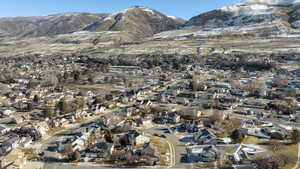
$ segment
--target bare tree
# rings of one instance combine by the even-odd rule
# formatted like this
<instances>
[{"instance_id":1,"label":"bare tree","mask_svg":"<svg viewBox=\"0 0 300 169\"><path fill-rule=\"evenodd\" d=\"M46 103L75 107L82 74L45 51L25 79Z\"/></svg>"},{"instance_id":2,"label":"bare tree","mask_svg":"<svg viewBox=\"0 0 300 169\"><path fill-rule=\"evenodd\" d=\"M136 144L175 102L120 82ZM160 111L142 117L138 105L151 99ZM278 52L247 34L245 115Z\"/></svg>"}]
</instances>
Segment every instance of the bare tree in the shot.
<instances>
[{"instance_id":1,"label":"bare tree","mask_svg":"<svg viewBox=\"0 0 300 169\"><path fill-rule=\"evenodd\" d=\"M296 129L294 129L291 134L291 138L293 143L299 143L300 141L300 131Z\"/></svg>"},{"instance_id":2,"label":"bare tree","mask_svg":"<svg viewBox=\"0 0 300 169\"><path fill-rule=\"evenodd\" d=\"M270 143L272 150L274 153L278 151L282 148L282 143L278 142L280 141L274 140L272 140L268 143Z\"/></svg>"},{"instance_id":3,"label":"bare tree","mask_svg":"<svg viewBox=\"0 0 300 169\"><path fill-rule=\"evenodd\" d=\"M73 153L73 149L71 144L66 144L64 147L64 149L62 153L62 154L64 157L68 157Z\"/></svg>"},{"instance_id":4,"label":"bare tree","mask_svg":"<svg viewBox=\"0 0 300 169\"><path fill-rule=\"evenodd\" d=\"M262 169L266 168L271 169L279 169L285 167L288 163L292 163L296 161L298 159L290 155L290 152L284 151L278 151L275 153L265 153L253 160L253 161L257 166L258 168L262 168Z\"/></svg>"},{"instance_id":5,"label":"bare tree","mask_svg":"<svg viewBox=\"0 0 300 169\"><path fill-rule=\"evenodd\" d=\"M247 84L245 88L250 94L250 95L259 96L259 94L266 90L266 84L264 82L257 80L252 80L251 82Z\"/></svg>"},{"instance_id":6,"label":"bare tree","mask_svg":"<svg viewBox=\"0 0 300 169\"><path fill-rule=\"evenodd\" d=\"M212 125L213 124L221 124L224 120L224 113L217 110L212 110L213 112L211 116L210 115L209 119Z\"/></svg>"},{"instance_id":7,"label":"bare tree","mask_svg":"<svg viewBox=\"0 0 300 169\"><path fill-rule=\"evenodd\" d=\"M281 88L285 86L287 83L288 85L288 80L287 80L283 77L277 77L279 78L274 78L272 84L273 87L276 87Z\"/></svg>"},{"instance_id":8,"label":"bare tree","mask_svg":"<svg viewBox=\"0 0 300 169\"><path fill-rule=\"evenodd\" d=\"M190 87L192 90L193 91L197 91L199 87L198 80L197 81L195 74L192 78L191 82L190 83Z\"/></svg>"},{"instance_id":9,"label":"bare tree","mask_svg":"<svg viewBox=\"0 0 300 169\"><path fill-rule=\"evenodd\" d=\"M58 83L59 82L57 77L55 73L53 72L48 74L44 77L43 86L56 86Z\"/></svg>"}]
</instances>

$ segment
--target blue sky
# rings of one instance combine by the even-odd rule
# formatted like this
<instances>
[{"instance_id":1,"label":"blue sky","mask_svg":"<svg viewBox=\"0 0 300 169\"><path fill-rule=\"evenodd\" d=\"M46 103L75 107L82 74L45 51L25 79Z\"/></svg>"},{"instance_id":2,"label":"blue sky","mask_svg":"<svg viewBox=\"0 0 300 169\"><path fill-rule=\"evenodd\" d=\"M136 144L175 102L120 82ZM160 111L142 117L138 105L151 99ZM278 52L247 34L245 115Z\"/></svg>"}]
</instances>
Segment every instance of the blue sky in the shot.
<instances>
[{"instance_id":1,"label":"blue sky","mask_svg":"<svg viewBox=\"0 0 300 169\"><path fill-rule=\"evenodd\" d=\"M0 17L23 16L35 16L46 15L64 12L80 12L103 13L110 13L117 12L130 7L137 5L148 7L155 9L167 15L176 16L188 19L194 16L207 11L236 3L237 3L241 0L1 0L0 13Z\"/></svg>"}]
</instances>

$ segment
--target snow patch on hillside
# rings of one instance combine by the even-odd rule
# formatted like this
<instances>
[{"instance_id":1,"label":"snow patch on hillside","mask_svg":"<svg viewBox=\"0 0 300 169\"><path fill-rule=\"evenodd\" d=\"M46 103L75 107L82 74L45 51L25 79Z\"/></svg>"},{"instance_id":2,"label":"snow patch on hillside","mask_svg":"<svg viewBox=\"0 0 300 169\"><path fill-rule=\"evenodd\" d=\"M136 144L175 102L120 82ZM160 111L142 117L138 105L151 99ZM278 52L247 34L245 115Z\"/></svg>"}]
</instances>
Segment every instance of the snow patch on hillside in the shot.
<instances>
[{"instance_id":1,"label":"snow patch on hillside","mask_svg":"<svg viewBox=\"0 0 300 169\"><path fill-rule=\"evenodd\" d=\"M149 13L153 15L156 15L156 11L155 13L152 9L146 8L142 8L144 7L140 8L144 11Z\"/></svg>"},{"instance_id":2,"label":"snow patch on hillside","mask_svg":"<svg viewBox=\"0 0 300 169\"><path fill-rule=\"evenodd\" d=\"M170 18L174 20L180 19L174 16L167 16Z\"/></svg>"},{"instance_id":3,"label":"snow patch on hillside","mask_svg":"<svg viewBox=\"0 0 300 169\"><path fill-rule=\"evenodd\" d=\"M140 7L141 9L149 15L153 17L155 17L159 19L162 19L162 17L159 13L154 11L154 10L148 8L142 7Z\"/></svg>"},{"instance_id":4,"label":"snow patch on hillside","mask_svg":"<svg viewBox=\"0 0 300 169\"><path fill-rule=\"evenodd\" d=\"M291 23L293 27L294 27L298 29L300 29L300 20L299 20L297 21L296 21L292 23Z\"/></svg>"},{"instance_id":5,"label":"snow patch on hillside","mask_svg":"<svg viewBox=\"0 0 300 169\"><path fill-rule=\"evenodd\" d=\"M110 15L103 19L105 20L102 21L112 20L114 15L110 14L112 15Z\"/></svg>"},{"instance_id":6,"label":"snow patch on hillside","mask_svg":"<svg viewBox=\"0 0 300 169\"><path fill-rule=\"evenodd\" d=\"M137 7L133 7L131 8L124 9L123 11L119 12L124 14L130 11L135 9Z\"/></svg>"},{"instance_id":7,"label":"snow patch on hillside","mask_svg":"<svg viewBox=\"0 0 300 169\"><path fill-rule=\"evenodd\" d=\"M168 39L182 40L186 37L194 39L201 40L210 39L210 37L216 36L220 36L228 34L240 34L240 35L252 33L258 33L258 34L263 30L270 30L270 31L274 30L274 32L272 32L274 37L281 37L279 36L286 37L299 37L300 33L298 32L294 32L291 30L283 26L282 25L280 21L276 21L265 24L267 23L262 23L244 26L234 26L222 28L197 29L197 27L194 27L190 29L177 30L167 31L156 34L149 38L147 40Z\"/></svg>"},{"instance_id":8,"label":"snow patch on hillside","mask_svg":"<svg viewBox=\"0 0 300 169\"><path fill-rule=\"evenodd\" d=\"M161 19L162 17L159 13L151 9L145 7L137 6L135 7L129 8L124 10L119 13L121 13L125 15L129 12L136 10L141 10L145 12L146 12L147 15Z\"/></svg>"},{"instance_id":9,"label":"snow patch on hillside","mask_svg":"<svg viewBox=\"0 0 300 169\"><path fill-rule=\"evenodd\" d=\"M243 3L255 4L262 3L260 4L276 5L285 6L294 5L300 3L300 0L244 0Z\"/></svg>"},{"instance_id":10,"label":"snow patch on hillside","mask_svg":"<svg viewBox=\"0 0 300 169\"><path fill-rule=\"evenodd\" d=\"M238 5L228 6L220 9L227 12L233 12L235 16L250 16L255 15L270 14L275 12L276 10L276 8L267 6L268 5L258 4L248 4L250 5L236 4Z\"/></svg>"}]
</instances>

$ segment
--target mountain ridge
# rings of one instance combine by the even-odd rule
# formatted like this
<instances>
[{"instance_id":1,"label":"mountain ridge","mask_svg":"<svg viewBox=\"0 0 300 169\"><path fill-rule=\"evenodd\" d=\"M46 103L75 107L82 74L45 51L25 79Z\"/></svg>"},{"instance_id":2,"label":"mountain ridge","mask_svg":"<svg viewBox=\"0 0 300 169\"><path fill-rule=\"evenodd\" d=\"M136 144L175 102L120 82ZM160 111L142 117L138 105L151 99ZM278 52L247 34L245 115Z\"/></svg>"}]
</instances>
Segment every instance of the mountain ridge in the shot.
<instances>
[{"instance_id":1,"label":"mountain ridge","mask_svg":"<svg viewBox=\"0 0 300 169\"><path fill-rule=\"evenodd\" d=\"M40 37L26 37L19 39L9 39L2 38L0 41L0 55L5 56L32 56L37 55L50 57L53 55L74 56L81 55L91 56L103 59L117 58L117 59L132 58L150 56L158 56L165 55L166 57L179 55L190 56L231 55L231 53L241 53L247 55L294 55L300 53L300 43L299 39L300 35L300 11L298 6L266 5L256 1L246 2L248 3L241 3L207 12L199 15L192 18L185 24L174 21L176 18L164 15L157 11L147 8L138 6L124 10L120 12L106 15L101 19L86 25L75 32L50 36ZM0 32L4 31L0 27Z\"/></svg>"},{"instance_id":2,"label":"mountain ridge","mask_svg":"<svg viewBox=\"0 0 300 169\"><path fill-rule=\"evenodd\" d=\"M67 12L65 13L53 14L46 16L18 17L8 17L0 18L0 37L29 37L50 36L62 34L66 34L81 31L101 32L102 31L130 31L134 29L131 33L135 34L137 38L142 38L146 36L150 36L161 31L173 29L177 29L185 23L182 19L180 20L174 19L154 10L143 7L136 6L131 8L126 9L121 12L112 14L95 14L83 12ZM125 16L119 20L115 16ZM111 19L112 23L109 23Z\"/></svg>"},{"instance_id":3,"label":"mountain ridge","mask_svg":"<svg viewBox=\"0 0 300 169\"><path fill-rule=\"evenodd\" d=\"M265 23L280 22L285 24L289 24L293 27L296 28L298 24L293 23L298 20L292 18L296 18L290 14L300 9L300 6L297 6L299 0L292 0L288 2L280 0L246 0L240 3L218 9L213 10L193 17L186 23L185 27L189 27L196 26L202 28L212 28L234 26L239 26L255 24L260 23Z\"/></svg>"}]
</instances>

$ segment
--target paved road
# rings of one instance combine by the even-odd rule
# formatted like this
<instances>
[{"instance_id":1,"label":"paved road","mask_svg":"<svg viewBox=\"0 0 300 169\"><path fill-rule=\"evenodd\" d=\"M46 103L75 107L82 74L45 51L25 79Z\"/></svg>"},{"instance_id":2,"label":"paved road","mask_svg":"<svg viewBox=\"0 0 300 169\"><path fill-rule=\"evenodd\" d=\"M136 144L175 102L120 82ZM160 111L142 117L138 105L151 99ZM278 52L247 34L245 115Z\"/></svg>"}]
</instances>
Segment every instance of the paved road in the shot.
<instances>
[{"instance_id":1,"label":"paved road","mask_svg":"<svg viewBox=\"0 0 300 169\"><path fill-rule=\"evenodd\" d=\"M299 168L300 162L300 143L298 143L298 151L297 162L294 167L294 168L291 169L299 169L300 167Z\"/></svg>"},{"instance_id":2,"label":"paved road","mask_svg":"<svg viewBox=\"0 0 300 169\"><path fill-rule=\"evenodd\" d=\"M184 143L179 141L179 138L181 137L174 135L176 134L171 134L165 133L165 130L163 130L163 127L156 127L149 129L145 130L145 132L150 134L153 135L153 134L164 135L166 136L166 139L171 145L174 149L173 155L171 156L175 157L175 164L173 164L171 168L190 168L191 166L191 164L185 163L183 163L183 158L186 153L186 147Z\"/></svg>"},{"instance_id":3,"label":"paved road","mask_svg":"<svg viewBox=\"0 0 300 169\"><path fill-rule=\"evenodd\" d=\"M120 168L116 166L100 165L85 165L87 164L81 165L64 164L58 163L50 163L52 164L47 164L42 168L45 169L105 169ZM185 166L175 166L171 168L173 169L192 169L194 168L193 165L187 165ZM166 169L166 167L155 166L153 167L138 167L133 169L145 169L149 168L154 169Z\"/></svg>"},{"instance_id":4,"label":"paved road","mask_svg":"<svg viewBox=\"0 0 300 169\"><path fill-rule=\"evenodd\" d=\"M49 163L44 165L43 169L106 169L113 168L112 166L100 165L86 165L88 164L82 165L67 164L59 163Z\"/></svg>"}]
</instances>

